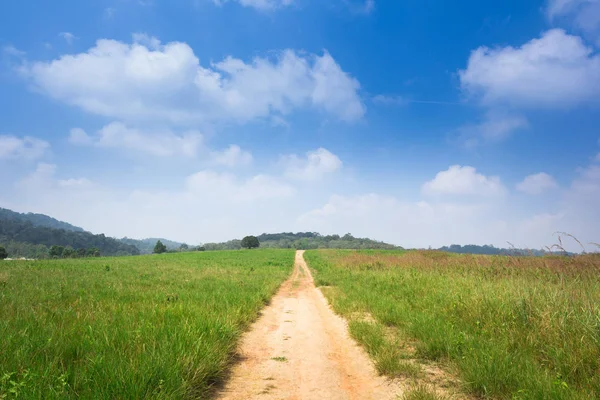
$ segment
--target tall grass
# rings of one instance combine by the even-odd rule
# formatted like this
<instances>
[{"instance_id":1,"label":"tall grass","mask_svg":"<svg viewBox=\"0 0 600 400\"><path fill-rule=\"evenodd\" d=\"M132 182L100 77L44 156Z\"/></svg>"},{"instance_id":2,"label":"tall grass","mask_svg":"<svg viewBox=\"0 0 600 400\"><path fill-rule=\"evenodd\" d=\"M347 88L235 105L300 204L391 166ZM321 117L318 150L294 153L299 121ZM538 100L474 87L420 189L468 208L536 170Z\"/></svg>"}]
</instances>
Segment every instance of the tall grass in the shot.
<instances>
[{"instance_id":1,"label":"tall grass","mask_svg":"<svg viewBox=\"0 0 600 400\"><path fill-rule=\"evenodd\" d=\"M525 257L453 255L439 252L386 252L308 251L305 256L314 273L317 284L331 286L325 293L336 311L350 319L351 332L371 353L377 364L394 365L389 357L406 358L408 350L397 348L402 343L409 343L417 357L446 362L457 370L464 383L464 390L478 396L505 399L585 399L600 398L600 256L594 254L575 257L550 256L541 258ZM355 316L369 313L374 320L370 328Z\"/></svg>"},{"instance_id":2,"label":"tall grass","mask_svg":"<svg viewBox=\"0 0 600 400\"><path fill-rule=\"evenodd\" d=\"M135 257L42 261L0 262L0 398L76 398L121 399L207 397L212 384L220 380L230 364L239 336L257 316L260 310L291 271L295 254L288 250L239 251L173 254Z\"/></svg>"}]
</instances>

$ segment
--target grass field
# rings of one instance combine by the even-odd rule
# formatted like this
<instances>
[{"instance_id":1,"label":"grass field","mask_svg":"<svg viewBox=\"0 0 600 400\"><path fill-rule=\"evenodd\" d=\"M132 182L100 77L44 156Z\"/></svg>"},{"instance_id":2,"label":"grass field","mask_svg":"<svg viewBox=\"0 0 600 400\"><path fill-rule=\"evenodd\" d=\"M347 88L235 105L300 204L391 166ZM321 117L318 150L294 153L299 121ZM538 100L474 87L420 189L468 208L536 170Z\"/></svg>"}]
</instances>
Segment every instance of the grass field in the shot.
<instances>
[{"instance_id":1,"label":"grass field","mask_svg":"<svg viewBox=\"0 0 600 400\"><path fill-rule=\"evenodd\" d=\"M87 398L120 399L206 397L212 384L220 380L230 364L239 336L257 316L260 310L292 270L294 255L292 250L254 250L248 251L201 252L133 257L40 261L0 261L0 398Z\"/></svg>"},{"instance_id":2,"label":"grass field","mask_svg":"<svg viewBox=\"0 0 600 400\"><path fill-rule=\"evenodd\" d=\"M600 255L589 255L572 258L560 257L519 257L454 255L436 252L332 251L308 251L305 256L314 273L317 285L328 286L324 291L336 311L348 319L351 333L372 356L380 373L418 378L422 372L418 363L408 362L412 358L437 360L461 377L463 390L479 397L505 399L600 399Z\"/></svg>"}]
</instances>

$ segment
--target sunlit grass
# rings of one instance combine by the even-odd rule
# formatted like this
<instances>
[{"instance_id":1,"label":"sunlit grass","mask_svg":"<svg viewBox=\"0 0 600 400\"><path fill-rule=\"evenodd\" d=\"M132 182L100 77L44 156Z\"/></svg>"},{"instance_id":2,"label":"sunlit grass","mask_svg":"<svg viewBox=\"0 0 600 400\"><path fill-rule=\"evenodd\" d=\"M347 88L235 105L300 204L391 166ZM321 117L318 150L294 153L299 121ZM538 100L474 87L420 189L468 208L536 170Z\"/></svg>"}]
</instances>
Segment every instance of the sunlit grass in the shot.
<instances>
[{"instance_id":1,"label":"sunlit grass","mask_svg":"<svg viewBox=\"0 0 600 400\"><path fill-rule=\"evenodd\" d=\"M89 398L120 399L205 397L213 383L220 381L231 362L238 338L290 273L293 265L294 252L290 250L253 250L159 255L132 257L22 262L0 262L0 398Z\"/></svg>"},{"instance_id":2,"label":"sunlit grass","mask_svg":"<svg viewBox=\"0 0 600 400\"><path fill-rule=\"evenodd\" d=\"M396 347L409 340L415 357L446 362L458 371L466 391L479 396L507 399L581 399L600 398L600 258L597 254L574 257L520 257L453 255L437 252L309 251L305 255L318 285L333 286L324 291L336 311L350 319L350 331L372 356L380 372L389 375L402 374L402 360L407 354ZM354 316L369 314L375 320L370 323L352 322Z\"/></svg>"}]
</instances>

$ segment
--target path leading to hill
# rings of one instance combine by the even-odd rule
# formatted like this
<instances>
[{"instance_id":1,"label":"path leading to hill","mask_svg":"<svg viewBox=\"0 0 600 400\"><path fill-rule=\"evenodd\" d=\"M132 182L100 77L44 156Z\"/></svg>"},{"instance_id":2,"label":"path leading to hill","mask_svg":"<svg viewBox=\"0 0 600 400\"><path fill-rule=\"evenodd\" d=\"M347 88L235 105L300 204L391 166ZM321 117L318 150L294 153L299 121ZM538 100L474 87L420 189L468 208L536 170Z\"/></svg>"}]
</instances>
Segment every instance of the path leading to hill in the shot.
<instances>
[{"instance_id":1,"label":"path leading to hill","mask_svg":"<svg viewBox=\"0 0 600 400\"><path fill-rule=\"evenodd\" d=\"M291 278L285 282L268 307L264 309L261 317L244 336L240 348L241 360L233 369L231 377L217 397L221 399L333 399L374 399L394 399L402 392L399 387L377 374L367 354L349 337L344 320L334 314L323 295L315 286L310 272L303 258L303 251L297 251L294 271Z\"/></svg>"}]
</instances>

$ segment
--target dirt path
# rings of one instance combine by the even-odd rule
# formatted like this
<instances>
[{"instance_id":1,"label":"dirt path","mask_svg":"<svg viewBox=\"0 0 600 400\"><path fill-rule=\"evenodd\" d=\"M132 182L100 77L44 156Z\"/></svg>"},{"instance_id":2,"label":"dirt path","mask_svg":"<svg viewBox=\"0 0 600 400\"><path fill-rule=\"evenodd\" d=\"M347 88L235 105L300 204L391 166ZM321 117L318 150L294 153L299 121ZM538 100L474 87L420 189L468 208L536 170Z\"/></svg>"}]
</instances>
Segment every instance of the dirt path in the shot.
<instances>
[{"instance_id":1,"label":"dirt path","mask_svg":"<svg viewBox=\"0 0 600 400\"><path fill-rule=\"evenodd\" d=\"M249 332L243 338L240 350L242 360L233 369L231 378L218 395L218 399L374 399L394 399L402 392L398 386L378 376L368 356L349 336L344 320L334 314L323 295L315 286L310 272L303 258L303 251L297 251L294 271L291 278L284 284Z\"/></svg>"}]
</instances>

